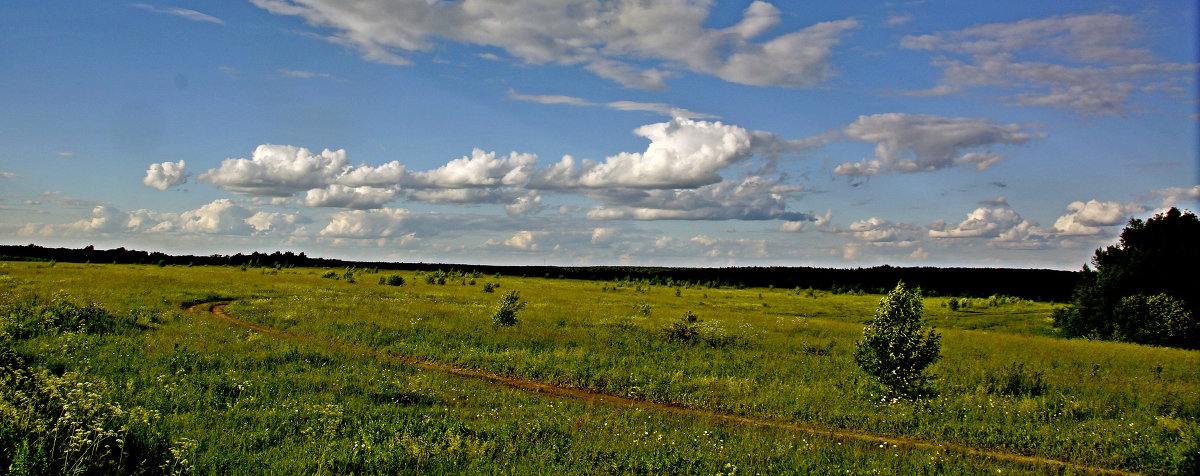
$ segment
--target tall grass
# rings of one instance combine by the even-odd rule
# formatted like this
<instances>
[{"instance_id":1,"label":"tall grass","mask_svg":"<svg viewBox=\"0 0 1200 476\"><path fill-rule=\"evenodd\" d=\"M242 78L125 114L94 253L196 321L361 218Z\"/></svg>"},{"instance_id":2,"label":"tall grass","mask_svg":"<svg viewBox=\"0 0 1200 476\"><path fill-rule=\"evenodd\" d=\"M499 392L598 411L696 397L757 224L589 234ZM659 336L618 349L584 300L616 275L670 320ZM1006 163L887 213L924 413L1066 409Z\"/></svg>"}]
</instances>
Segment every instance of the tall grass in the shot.
<instances>
[{"instance_id":1,"label":"tall grass","mask_svg":"<svg viewBox=\"0 0 1200 476\"><path fill-rule=\"evenodd\" d=\"M1091 466L1168 474L1193 469L1200 446L1200 352L1057 338L1048 326L1050 304L1022 302L952 311L929 298L927 317L943 335L943 359L933 366L935 398L895 401L852 363L853 344L880 297L766 289L680 288L634 283L491 277L504 291L519 291L524 303L519 325L503 329L489 325L496 297L457 279L428 285L424 274L402 273L403 287L320 278L327 270L283 269L272 275L230 268L4 263L0 268L1 298L14 309L32 302L63 302L136 318L122 332L82 333L69 328L4 338L29 369L104 383L100 401L158 413L144 432L158 452L156 472L193 468L201 472L540 472L569 469L579 472L760 472L848 469L854 471L958 473L997 469L996 463L955 454L867 445L768 428L747 427L700 417L547 398L388 363L321 345L322 341L559 385L784 423L793 422L1070 461ZM181 304L228 299L231 315L312 339L290 340L233 327L201 313L184 313ZM689 312L697 316L696 339L672 339L664 332Z\"/></svg>"}]
</instances>

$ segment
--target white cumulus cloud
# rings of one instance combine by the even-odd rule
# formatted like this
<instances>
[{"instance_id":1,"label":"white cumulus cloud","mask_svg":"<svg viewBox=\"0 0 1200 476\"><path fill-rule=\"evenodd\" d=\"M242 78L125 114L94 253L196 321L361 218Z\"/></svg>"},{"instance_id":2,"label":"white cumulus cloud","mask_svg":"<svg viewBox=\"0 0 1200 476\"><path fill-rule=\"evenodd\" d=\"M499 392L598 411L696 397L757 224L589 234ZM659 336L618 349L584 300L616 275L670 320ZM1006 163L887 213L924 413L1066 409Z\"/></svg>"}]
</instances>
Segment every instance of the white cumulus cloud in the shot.
<instances>
[{"instance_id":1,"label":"white cumulus cloud","mask_svg":"<svg viewBox=\"0 0 1200 476\"><path fill-rule=\"evenodd\" d=\"M606 158L602 163L589 160L578 161L572 156L564 156L560 162L538 170L533 176L529 186L533 188L559 189L576 188L609 188L618 187L652 189L694 188L719 182L723 179L718 172L748 159L759 153L771 155L802 152L810 149L821 141L791 141L779 139L772 134L759 131L750 131L734 125L675 117L672 121L641 126L633 132L650 140L645 152L624 152Z\"/></svg>"},{"instance_id":2,"label":"white cumulus cloud","mask_svg":"<svg viewBox=\"0 0 1200 476\"><path fill-rule=\"evenodd\" d=\"M320 188L335 181L349 164L345 150L331 151L327 149L316 155L304 147L265 144L257 147L250 159L238 158L225 159L217 169L212 169L200 175L198 179L209 182L233 193L262 196L285 197L314 188Z\"/></svg>"},{"instance_id":3,"label":"white cumulus cloud","mask_svg":"<svg viewBox=\"0 0 1200 476\"><path fill-rule=\"evenodd\" d=\"M310 189L301 203L308 207L326 207L356 209L364 209L379 208L397 198L398 193L394 189L366 186L352 187L336 184L332 184L325 188Z\"/></svg>"},{"instance_id":4,"label":"white cumulus cloud","mask_svg":"<svg viewBox=\"0 0 1200 476\"><path fill-rule=\"evenodd\" d=\"M189 175L186 171L185 162L181 160L177 162L167 162L152 164L150 165L142 182L146 186L160 190L165 190L173 186L185 183Z\"/></svg>"},{"instance_id":5,"label":"white cumulus cloud","mask_svg":"<svg viewBox=\"0 0 1200 476\"><path fill-rule=\"evenodd\" d=\"M336 213L331 216L328 225L318 233L323 236L353 238L379 238L404 235L406 221L412 217L412 212L406 209L399 209L385 208L374 210L355 210Z\"/></svg>"},{"instance_id":6,"label":"white cumulus cloud","mask_svg":"<svg viewBox=\"0 0 1200 476\"><path fill-rule=\"evenodd\" d=\"M1078 201L1070 203L1066 208L1069 213L1058 218L1053 226L1061 236L1080 235L1092 235L1102 233L1102 226L1110 226L1122 224L1127 221L1132 214L1145 211L1145 207L1140 204L1090 200L1086 202Z\"/></svg>"},{"instance_id":7,"label":"white cumulus cloud","mask_svg":"<svg viewBox=\"0 0 1200 476\"><path fill-rule=\"evenodd\" d=\"M459 188L510 185L522 184L527 181L537 161L537 156L533 154L520 154L514 151L506 157L497 157L495 152L486 152L476 147L469 157L465 156L451 161L439 168L431 171L414 173L414 177L423 185L442 188Z\"/></svg>"},{"instance_id":8,"label":"white cumulus cloud","mask_svg":"<svg viewBox=\"0 0 1200 476\"><path fill-rule=\"evenodd\" d=\"M979 208L968 214L967 219L956 225L947 224L942 220L931 225L928 233L930 237L939 238L995 238L1017 226L1023 221L1015 211L1005 208Z\"/></svg>"}]
</instances>

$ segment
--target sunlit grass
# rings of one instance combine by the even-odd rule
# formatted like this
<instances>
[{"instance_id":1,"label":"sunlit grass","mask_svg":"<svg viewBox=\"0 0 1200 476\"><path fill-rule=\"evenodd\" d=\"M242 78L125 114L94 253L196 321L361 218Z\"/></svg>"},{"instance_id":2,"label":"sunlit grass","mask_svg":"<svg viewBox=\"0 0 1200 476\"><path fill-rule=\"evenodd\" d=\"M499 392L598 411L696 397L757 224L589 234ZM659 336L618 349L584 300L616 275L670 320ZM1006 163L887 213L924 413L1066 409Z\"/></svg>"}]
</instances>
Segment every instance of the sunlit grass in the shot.
<instances>
[{"instance_id":1,"label":"sunlit grass","mask_svg":"<svg viewBox=\"0 0 1200 476\"><path fill-rule=\"evenodd\" d=\"M601 282L503 276L450 276L444 285L427 284L423 273L401 272L405 286L377 285L379 275L354 269L355 284L344 280L345 270L291 269L2 263L0 278L5 300L58 296L80 303L95 302L114 313L139 312L148 329L129 336L51 336L15 342L17 352L43 368L73 371L107 382L112 400L159 411L157 429L176 450L194 452L193 465L204 472L510 472L542 472L572 468L576 472L728 472L727 463L742 472L842 468L858 471L959 473L995 469L995 462L917 450L882 451L876 446L692 416L547 398L385 362L319 345L322 339L355 348L633 398L784 423L794 422L1070 461L1083 465L1169 473L1197 458L1200 405L1200 352L1056 338L1049 324L1050 304L1023 302L987 307L981 302L954 312L942 305L946 298L926 299L927 320L943 333L943 359L933 366L935 396L916 401L895 400L852 363L853 344L881 298L802 290L649 286L645 283ZM230 300L229 312L239 318L315 339L289 340L234 327L204 314L183 312L183 302ZM526 305L515 327L493 327L490 316L502 292L518 290ZM701 339L688 343L668 340L666 330L690 311L697 315ZM500 284L495 293L483 293L484 283Z\"/></svg>"}]
</instances>

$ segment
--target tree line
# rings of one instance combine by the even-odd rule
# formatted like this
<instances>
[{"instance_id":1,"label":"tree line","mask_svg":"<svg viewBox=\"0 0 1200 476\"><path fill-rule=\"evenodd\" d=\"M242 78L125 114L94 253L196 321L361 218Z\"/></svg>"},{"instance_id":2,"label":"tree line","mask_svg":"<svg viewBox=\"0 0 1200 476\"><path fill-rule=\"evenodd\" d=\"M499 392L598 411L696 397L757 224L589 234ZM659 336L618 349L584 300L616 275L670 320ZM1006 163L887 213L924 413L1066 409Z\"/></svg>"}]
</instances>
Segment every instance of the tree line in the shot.
<instances>
[{"instance_id":1,"label":"tree line","mask_svg":"<svg viewBox=\"0 0 1200 476\"><path fill-rule=\"evenodd\" d=\"M1081 272L1042 269L905 267L881 266L866 268L764 267L687 268L679 267L593 266L576 267L475 265L471 264L355 261L309 257L305 253L283 252L222 255L176 255L119 248L104 250L89 246L77 249L45 247L30 245L0 245L0 260L32 260L85 263L150 264L269 267L350 267L386 270L448 271L519 276L608 281L634 281L663 286L762 287L814 289L847 293L865 292L882 294L890 291L899 280L922 289L926 295L981 297L1000 294L1042 301L1064 302L1070 299Z\"/></svg>"}]
</instances>

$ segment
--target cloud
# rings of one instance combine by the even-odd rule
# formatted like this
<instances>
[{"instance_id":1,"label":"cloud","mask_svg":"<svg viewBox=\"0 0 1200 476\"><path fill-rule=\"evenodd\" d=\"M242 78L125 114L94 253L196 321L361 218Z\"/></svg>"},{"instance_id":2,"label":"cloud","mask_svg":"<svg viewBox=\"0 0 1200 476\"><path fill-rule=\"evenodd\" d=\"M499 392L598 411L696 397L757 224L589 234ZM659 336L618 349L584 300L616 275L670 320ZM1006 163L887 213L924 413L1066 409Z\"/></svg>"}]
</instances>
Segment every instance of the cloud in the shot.
<instances>
[{"instance_id":1,"label":"cloud","mask_svg":"<svg viewBox=\"0 0 1200 476\"><path fill-rule=\"evenodd\" d=\"M1200 200L1200 184L1190 188L1174 187L1152 190L1151 194L1162 197L1161 207L1171 207L1188 200Z\"/></svg>"},{"instance_id":2,"label":"cloud","mask_svg":"<svg viewBox=\"0 0 1200 476\"><path fill-rule=\"evenodd\" d=\"M152 12L162 14L166 14L180 17L194 21L214 23L223 25L225 22L218 18L194 10L178 8L161 8L146 4L140 3L136 3L129 6L138 8Z\"/></svg>"},{"instance_id":3,"label":"cloud","mask_svg":"<svg viewBox=\"0 0 1200 476\"><path fill-rule=\"evenodd\" d=\"M923 230L920 226L897 223L875 217L865 220L857 221L847 227L846 232L859 241L874 243L888 243L907 244L919 238Z\"/></svg>"},{"instance_id":4,"label":"cloud","mask_svg":"<svg viewBox=\"0 0 1200 476\"><path fill-rule=\"evenodd\" d=\"M287 197L299 192L322 187L333 182L349 164L344 150L332 151L327 149L319 154L314 154L307 149L293 146L264 144L257 147L250 159L232 158L223 160L219 168L210 170L200 175L198 180L207 181L231 193L262 196Z\"/></svg>"},{"instance_id":5,"label":"cloud","mask_svg":"<svg viewBox=\"0 0 1200 476\"><path fill-rule=\"evenodd\" d=\"M619 232L616 228L606 227L597 227L593 229L590 241L591 244L596 245L605 246L610 244L616 240L619 236Z\"/></svg>"},{"instance_id":6,"label":"cloud","mask_svg":"<svg viewBox=\"0 0 1200 476\"><path fill-rule=\"evenodd\" d=\"M650 140L644 152L616 154L600 162L588 160L577 163L569 154L557 163L538 169L536 154L514 152L504 155L478 149L431 170L413 171L396 160L379 165L351 165L345 150L316 153L302 147L265 144L256 148L250 159L230 157L198 177L232 193L265 197L305 206L356 209L379 209L396 200L467 205L498 204L511 216L529 215L544 209L541 192L545 190L581 195L601 203L587 213L592 218L743 220L812 220L807 214L787 210L787 199L803 195L804 187L785 184L774 163L788 155L805 153L826 142L826 135L800 140L784 140L764 131L751 131L732 125L676 117L670 121L642 126L633 132ZM736 166L743 168L740 179L726 180L721 172ZM303 191L302 199L292 198Z\"/></svg>"},{"instance_id":7,"label":"cloud","mask_svg":"<svg viewBox=\"0 0 1200 476\"><path fill-rule=\"evenodd\" d=\"M17 179L21 178L21 176L17 174L9 172L0 172L0 179Z\"/></svg>"},{"instance_id":8,"label":"cloud","mask_svg":"<svg viewBox=\"0 0 1200 476\"><path fill-rule=\"evenodd\" d=\"M704 2L607 2L577 1L489 2L442 2L367 0L350 4L333 0L251 0L257 6L277 15L299 16L312 26L332 31L329 41L359 50L365 60L397 65L412 63L400 53L434 50L439 40L499 49L528 65L552 64L579 66L599 76L636 89L663 89L676 69L711 75L736 83L763 86L814 86L833 76L830 61L843 36L860 25L854 18L820 23L759 42L752 41L780 23L781 11L764 1L751 2L738 23L727 28L708 28L711 4Z\"/></svg>"},{"instance_id":9,"label":"cloud","mask_svg":"<svg viewBox=\"0 0 1200 476\"><path fill-rule=\"evenodd\" d=\"M321 73L299 70L278 69L278 72L284 76L289 78L310 79L314 78L327 79L334 79L334 77L327 73Z\"/></svg>"},{"instance_id":10,"label":"cloud","mask_svg":"<svg viewBox=\"0 0 1200 476\"><path fill-rule=\"evenodd\" d=\"M73 198L63 196L61 191L48 191L41 194L49 202L65 208L74 209L91 209L104 204L94 200Z\"/></svg>"},{"instance_id":11,"label":"cloud","mask_svg":"<svg viewBox=\"0 0 1200 476\"><path fill-rule=\"evenodd\" d=\"M525 195L520 196L504 207L507 213L511 216L517 216L526 215L545 208L541 203L542 197L534 192L531 192Z\"/></svg>"},{"instance_id":12,"label":"cloud","mask_svg":"<svg viewBox=\"0 0 1200 476\"><path fill-rule=\"evenodd\" d=\"M802 193L797 188L779 185L777 180L754 176L739 181L729 180L695 189L657 190L632 190L622 189L599 191L587 195L603 204L588 210L587 218L601 220L624 219L647 220L766 220L811 221L815 219L811 214L787 211L787 198Z\"/></svg>"},{"instance_id":13,"label":"cloud","mask_svg":"<svg viewBox=\"0 0 1200 476\"><path fill-rule=\"evenodd\" d=\"M393 189L381 188L367 186L351 187L337 184L333 184L323 188L311 189L307 191L304 200L300 203L308 207L327 207L357 209L379 208L397 198L397 191Z\"/></svg>"},{"instance_id":14,"label":"cloud","mask_svg":"<svg viewBox=\"0 0 1200 476\"><path fill-rule=\"evenodd\" d=\"M335 180L339 184L356 187L361 186L374 186L379 187L409 185L413 182L412 175L405 166L397 161L392 161L379 166L373 166L361 165L349 168Z\"/></svg>"},{"instance_id":15,"label":"cloud","mask_svg":"<svg viewBox=\"0 0 1200 476\"><path fill-rule=\"evenodd\" d=\"M985 200L978 202L982 205L992 207L1008 207L1007 196L999 196L998 198Z\"/></svg>"},{"instance_id":16,"label":"cloud","mask_svg":"<svg viewBox=\"0 0 1200 476\"><path fill-rule=\"evenodd\" d=\"M293 234L301 225L312 223L312 219L306 216L296 213L261 212L261 211L244 220L246 223L255 229L256 233L262 234L275 233L280 233Z\"/></svg>"},{"instance_id":17,"label":"cloud","mask_svg":"<svg viewBox=\"0 0 1200 476\"><path fill-rule=\"evenodd\" d=\"M616 101L607 103L606 106L612 109L627 111L641 111L652 112L671 117L676 117L692 119L714 119L718 117L710 114L700 113L680 108L663 103L652 103L628 101Z\"/></svg>"},{"instance_id":18,"label":"cloud","mask_svg":"<svg viewBox=\"0 0 1200 476\"><path fill-rule=\"evenodd\" d=\"M1102 202L1095 200L1091 200L1087 202L1077 201L1067 205L1068 214L1059 217L1053 226L1060 236L1083 235L1094 235L1104 232L1101 227L1117 225L1125 223L1132 214L1145 211L1145 207L1139 204L1108 201Z\"/></svg>"},{"instance_id":19,"label":"cloud","mask_svg":"<svg viewBox=\"0 0 1200 476\"><path fill-rule=\"evenodd\" d=\"M404 234L406 222L414 214L406 209L399 209L385 208L376 210L356 210L336 213L330 217L329 224L319 232L320 236L354 238L376 238L396 236Z\"/></svg>"},{"instance_id":20,"label":"cloud","mask_svg":"<svg viewBox=\"0 0 1200 476\"><path fill-rule=\"evenodd\" d=\"M146 186L162 191L173 186L185 183L189 175L185 169L185 162L181 160L178 162L167 162L152 164L150 165L142 182Z\"/></svg>"},{"instance_id":21,"label":"cloud","mask_svg":"<svg viewBox=\"0 0 1200 476\"><path fill-rule=\"evenodd\" d=\"M909 23L914 20L914 16L910 14L892 14L887 17L884 22L884 25L890 28L901 26Z\"/></svg>"},{"instance_id":22,"label":"cloud","mask_svg":"<svg viewBox=\"0 0 1200 476\"><path fill-rule=\"evenodd\" d=\"M75 154L71 152L70 152L61 151L56 153L57 156L66 158L70 158L75 156Z\"/></svg>"},{"instance_id":23,"label":"cloud","mask_svg":"<svg viewBox=\"0 0 1200 476\"><path fill-rule=\"evenodd\" d=\"M1173 84L1187 80L1187 76L1197 70L1197 65L1161 62L1147 49L1137 46L1146 35L1141 25L1132 17L1109 13L1096 13L980 25L956 31L906 36L901 41L901 48L939 52L932 64L942 69L941 84L925 93L951 93L973 87L998 87L1009 91L1008 102L1021 106L1044 106L1072 110L1085 115L1108 115L1124 113L1130 96L1136 92L1151 93L1176 89Z\"/></svg>"},{"instance_id":24,"label":"cloud","mask_svg":"<svg viewBox=\"0 0 1200 476\"><path fill-rule=\"evenodd\" d=\"M545 232L535 232L523 230L516 233L511 237L504 241L504 245L513 248L521 250L532 251L537 250L539 246L537 239L545 235Z\"/></svg>"},{"instance_id":25,"label":"cloud","mask_svg":"<svg viewBox=\"0 0 1200 476\"><path fill-rule=\"evenodd\" d=\"M625 152L606 158L604 162L585 160L578 164L572 156L564 156L560 162L538 170L531 179L530 187L548 189L593 188L612 188L616 187L654 189L695 188L720 182L722 178L718 172L750 158L756 153L777 154L782 152L797 153L811 149L817 143L813 141L786 141L764 132L752 132L737 126L677 117L668 122L645 125L635 130L635 134L649 139L650 143L644 152L632 153Z\"/></svg>"},{"instance_id":26,"label":"cloud","mask_svg":"<svg viewBox=\"0 0 1200 476\"><path fill-rule=\"evenodd\" d=\"M559 95L536 95L520 94L510 88L507 95L511 99L523 101L534 102L542 104L561 104L577 106L594 106L595 104L584 99L576 97Z\"/></svg>"},{"instance_id":27,"label":"cloud","mask_svg":"<svg viewBox=\"0 0 1200 476\"><path fill-rule=\"evenodd\" d=\"M693 119L714 119L718 116L692 111L667 104L654 102L614 101L603 104L594 103L585 99L571 96L555 95L534 95L520 94L510 89L507 96L511 99L546 104L559 104L577 106L604 106L611 109L623 111L638 111L651 112L674 118L679 117Z\"/></svg>"},{"instance_id":28,"label":"cloud","mask_svg":"<svg viewBox=\"0 0 1200 476\"><path fill-rule=\"evenodd\" d=\"M194 233L244 235L253 232L253 228L245 220L254 215L250 210L235 203L228 199L218 199L195 210L179 214L179 231Z\"/></svg>"},{"instance_id":29,"label":"cloud","mask_svg":"<svg viewBox=\"0 0 1200 476\"><path fill-rule=\"evenodd\" d=\"M126 218L117 208L106 205L99 205L93 208L91 217L71 224L70 227L89 234L94 233L111 233L121 231L127 221L122 219Z\"/></svg>"},{"instance_id":30,"label":"cloud","mask_svg":"<svg viewBox=\"0 0 1200 476\"><path fill-rule=\"evenodd\" d=\"M967 219L956 225L952 225L939 221L931 225L928 233L930 237L937 238L995 238L1017 226L1022 222L1021 218L1015 211L1005 208L979 208L968 214Z\"/></svg>"},{"instance_id":31,"label":"cloud","mask_svg":"<svg viewBox=\"0 0 1200 476\"><path fill-rule=\"evenodd\" d=\"M110 207L104 211L94 211L92 218L69 225L78 230L92 232L98 231L146 234L173 234L238 236L280 234L292 234L302 225L313 221L302 214L255 211L242 206L228 199L219 199L192 210L179 213L160 212L144 209L125 213Z\"/></svg>"},{"instance_id":32,"label":"cloud","mask_svg":"<svg viewBox=\"0 0 1200 476\"><path fill-rule=\"evenodd\" d=\"M933 171L957 165L974 165L978 171L1003 160L1002 156L989 152L964 152L969 149L984 148L997 145L1018 145L1043 136L1041 134L1028 132L1019 124L997 125L986 119L964 118L889 113L860 117L853 123L843 128L842 133L847 139L875 144L875 157L864 159L857 163L843 163L834 168L834 173L855 176L871 176L889 172L906 173Z\"/></svg>"},{"instance_id":33,"label":"cloud","mask_svg":"<svg viewBox=\"0 0 1200 476\"><path fill-rule=\"evenodd\" d=\"M522 184L527 181L537 161L537 156L533 154L520 154L514 151L506 157L497 158L495 152L486 152L476 147L469 157L465 156L451 161L439 168L431 171L414 173L415 179L425 186L445 188L458 188L509 185Z\"/></svg>"}]
</instances>

